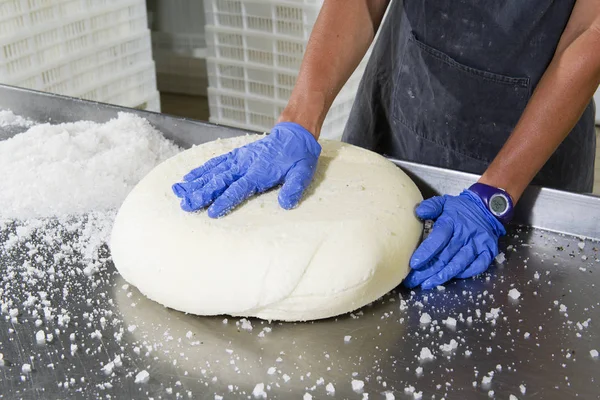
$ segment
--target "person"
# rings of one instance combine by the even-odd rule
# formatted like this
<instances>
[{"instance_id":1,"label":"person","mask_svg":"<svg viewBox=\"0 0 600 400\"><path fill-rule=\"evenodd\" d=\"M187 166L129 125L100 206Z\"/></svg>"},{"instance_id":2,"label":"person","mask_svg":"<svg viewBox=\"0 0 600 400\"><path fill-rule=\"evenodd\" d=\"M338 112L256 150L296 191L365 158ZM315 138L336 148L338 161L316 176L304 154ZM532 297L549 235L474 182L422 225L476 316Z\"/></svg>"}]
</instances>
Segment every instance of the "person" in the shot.
<instances>
[{"instance_id":1,"label":"person","mask_svg":"<svg viewBox=\"0 0 600 400\"><path fill-rule=\"evenodd\" d=\"M475 173L482 177L458 195L443 195L424 200L416 208L417 217L435 221L432 232L413 253L410 262L411 271L403 283L408 287L432 288L455 278L467 278L485 272L498 252L498 242L524 189L531 183L576 192L592 191L595 145L593 94L600 81L600 0L483 1L474 0L325 0L314 26L291 97L277 124L266 137L217 157L190 172L172 187L184 210L193 211L207 207L209 217L222 217L248 197L282 184L278 200L284 209L296 207L312 178L320 152L319 138L321 127L332 102L378 35L363 77L342 140L399 159Z\"/></svg>"}]
</instances>

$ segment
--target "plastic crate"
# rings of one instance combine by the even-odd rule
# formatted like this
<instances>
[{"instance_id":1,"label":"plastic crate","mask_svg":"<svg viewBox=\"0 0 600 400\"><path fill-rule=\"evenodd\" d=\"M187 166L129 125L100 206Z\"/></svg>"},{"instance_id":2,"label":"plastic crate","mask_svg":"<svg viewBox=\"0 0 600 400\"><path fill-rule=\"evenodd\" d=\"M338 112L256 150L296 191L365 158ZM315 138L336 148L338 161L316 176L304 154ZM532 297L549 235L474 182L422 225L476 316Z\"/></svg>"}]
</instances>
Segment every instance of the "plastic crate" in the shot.
<instances>
[{"instance_id":1,"label":"plastic crate","mask_svg":"<svg viewBox=\"0 0 600 400\"><path fill-rule=\"evenodd\" d=\"M208 57L207 61L208 77L210 87L218 89L238 92L245 95L253 96L283 101L288 101L297 79L298 71L294 71L254 65L248 67L248 64ZM360 64L341 90L338 96L345 97L356 92L367 61Z\"/></svg>"},{"instance_id":2,"label":"plastic crate","mask_svg":"<svg viewBox=\"0 0 600 400\"><path fill-rule=\"evenodd\" d=\"M261 132L267 132L272 128L286 106L286 101L269 100L216 89L209 87L208 91L210 115L210 122ZM354 96L349 96L345 98L338 96L329 111L322 128L322 137L338 139L343 130L354 101Z\"/></svg>"},{"instance_id":3,"label":"plastic crate","mask_svg":"<svg viewBox=\"0 0 600 400\"><path fill-rule=\"evenodd\" d=\"M145 66L129 70L109 79L91 83L86 90L79 93L73 94L71 96L88 100L119 105L129 107L133 107L139 104L140 99L145 99L157 91L154 64L150 63Z\"/></svg>"},{"instance_id":4,"label":"plastic crate","mask_svg":"<svg viewBox=\"0 0 600 400\"><path fill-rule=\"evenodd\" d=\"M254 64L285 69L298 70L301 64L306 45L306 40L278 36L255 32L242 31L237 29L216 27L206 25L205 30L208 48L208 56Z\"/></svg>"},{"instance_id":5,"label":"plastic crate","mask_svg":"<svg viewBox=\"0 0 600 400\"><path fill-rule=\"evenodd\" d=\"M106 8L121 8L136 3L141 6L145 7L145 1L139 0L131 0L124 2L121 0L3 0L0 4L0 37L11 36L16 32L26 31L31 33L50 24L62 24L67 19L74 16L81 16L85 17L85 14Z\"/></svg>"},{"instance_id":6,"label":"plastic crate","mask_svg":"<svg viewBox=\"0 0 600 400\"><path fill-rule=\"evenodd\" d=\"M0 64L0 81L6 83L37 90L45 90L57 93L72 94L63 92L65 86L64 81L70 81L70 90L76 90L78 82L87 80L79 77L83 75L88 76L90 72L97 77L99 72L105 70L107 74L112 75L116 74L124 68L152 61L151 45L148 30L144 33L138 34L126 40L117 41L101 46L88 49L61 59L42 68L38 67L25 73L17 74L19 72L6 69L7 65ZM115 65L111 68L105 68L106 65ZM54 87L51 86L60 84L60 86ZM97 78L89 77L93 80Z\"/></svg>"},{"instance_id":7,"label":"plastic crate","mask_svg":"<svg viewBox=\"0 0 600 400\"><path fill-rule=\"evenodd\" d=\"M299 38L304 40L308 39L319 12L321 4L314 4L296 1L250 0L204 0L206 24L218 27L233 28Z\"/></svg>"},{"instance_id":8,"label":"plastic crate","mask_svg":"<svg viewBox=\"0 0 600 400\"><path fill-rule=\"evenodd\" d=\"M81 54L82 51L114 41L133 36L137 33L147 31L145 13L142 7L144 3L136 0L136 4L129 2L125 5L121 4L118 8L104 9L83 19L64 21L61 25L51 24L44 32L32 33L23 32L10 38L0 38L0 80L5 83L15 75L21 75L48 65L56 61L61 61L71 54ZM106 18L106 16L114 16L118 14L122 17ZM127 16L132 18L123 21Z\"/></svg>"}]
</instances>

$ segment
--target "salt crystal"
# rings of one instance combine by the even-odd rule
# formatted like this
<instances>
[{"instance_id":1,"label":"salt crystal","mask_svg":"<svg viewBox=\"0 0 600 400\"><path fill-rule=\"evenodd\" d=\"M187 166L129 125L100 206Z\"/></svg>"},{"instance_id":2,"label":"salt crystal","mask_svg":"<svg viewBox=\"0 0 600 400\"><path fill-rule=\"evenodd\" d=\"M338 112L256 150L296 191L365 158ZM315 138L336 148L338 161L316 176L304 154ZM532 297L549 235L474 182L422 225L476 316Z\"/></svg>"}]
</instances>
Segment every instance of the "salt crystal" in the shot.
<instances>
[{"instance_id":1,"label":"salt crystal","mask_svg":"<svg viewBox=\"0 0 600 400\"><path fill-rule=\"evenodd\" d=\"M416 368L415 372L417 376L418 376L422 375L423 371L423 368L420 366Z\"/></svg>"},{"instance_id":2,"label":"salt crystal","mask_svg":"<svg viewBox=\"0 0 600 400\"><path fill-rule=\"evenodd\" d=\"M450 339L452 340L447 344L442 344L440 347L441 350L446 353L454 351L458 346L458 342L454 339Z\"/></svg>"},{"instance_id":3,"label":"salt crystal","mask_svg":"<svg viewBox=\"0 0 600 400\"><path fill-rule=\"evenodd\" d=\"M284 382L288 382L291 379L289 375L285 374L281 377L284 379Z\"/></svg>"},{"instance_id":4,"label":"salt crystal","mask_svg":"<svg viewBox=\"0 0 600 400\"><path fill-rule=\"evenodd\" d=\"M248 320L244 318L245 319L241 319L239 322L241 325L241 329L249 331L252 331L253 328L251 322Z\"/></svg>"},{"instance_id":5,"label":"salt crystal","mask_svg":"<svg viewBox=\"0 0 600 400\"><path fill-rule=\"evenodd\" d=\"M506 258L504 252L500 252L495 258L495 261L499 264L503 264L506 260Z\"/></svg>"},{"instance_id":6,"label":"salt crystal","mask_svg":"<svg viewBox=\"0 0 600 400\"><path fill-rule=\"evenodd\" d=\"M578 245L579 249L582 250L585 248L585 242L581 241L583 242L579 242Z\"/></svg>"},{"instance_id":7,"label":"salt crystal","mask_svg":"<svg viewBox=\"0 0 600 400\"><path fill-rule=\"evenodd\" d=\"M22 369L21 369L23 373L27 374L31 372L31 365L26 363L22 365Z\"/></svg>"},{"instance_id":8,"label":"salt crystal","mask_svg":"<svg viewBox=\"0 0 600 400\"><path fill-rule=\"evenodd\" d=\"M597 350L593 349L591 351L590 349L590 354L592 358L598 358L599 356L599 352Z\"/></svg>"},{"instance_id":9,"label":"salt crystal","mask_svg":"<svg viewBox=\"0 0 600 400\"><path fill-rule=\"evenodd\" d=\"M447 319L442 322L448 327L451 328L455 328L457 323L456 319L452 317L448 317Z\"/></svg>"},{"instance_id":10,"label":"salt crystal","mask_svg":"<svg viewBox=\"0 0 600 400\"><path fill-rule=\"evenodd\" d=\"M252 393L255 398L267 398L267 394L264 389L265 387L264 383L259 383L255 385L255 386Z\"/></svg>"},{"instance_id":11,"label":"salt crystal","mask_svg":"<svg viewBox=\"0 0 600 400\"><path fill-rule=\"evenodd\" d=\"M360 380L357 380L353 379L351 383L353 391L357 392L361 391L364 387L364 381Z\"/></svg>"},{"instance_id":12,"label":"salt crystal","mask_svg":"<svg viewBox=\"0 0 600 400\"><path fill-rule=\"evenodd\" d=\"M423 396L423 395L422 391L418 391L420 392L414 392L413 394L413 398L416 400L421 400Z\"/></svg>"},{"instance_id":13,"label":"salt crystal","mask_svg":"<svg viewBox=\"0 0 600 400\"><path fill-rule=\"evenodd\" d=\"M523 384L522 383L519 387L521 394L524 395L526 394L526 386Z\"/></svg>"},{"instance_id":14,"label":"salt crystal","mask_svg":"<svg viewBox=\"0 0 600 400\"><path fill-rule=\"evenodd\" d=\"M559 309L560 312L565 313L567 311L567 307L563 304L560 304Z\"/></svg>"},{"instance_id":15,"label":"salt crystal","mask_svg":"<svg viewBox=\"0 0 600 400\"><path fill-rule=\"evenodd\" d=\"M423 313L420 318L420 323L423 324L429 324L431 321L431 316L427 313Z\"/></svg>"},{"instance_id":16,"label":"salt crystal","mask_svg":"<svg viewBox=\"0 0 600 400\"><path fill-rule=\"evenodd\" d=\"M275 374L276 370L276 368L275 367L271 367L267 370L267 374L270 375L271 375Z\"/></svg>"},{"instance_id":17,"label":"salt crystal","mask_svg":"<svg viewBox=\"0 0 600 400\"><path fill-rule=\"evenodd\" d=\"M332 394L335 393L335 389L334 385L331 382L326 385L326 390L328 394Z\"/></svg>"},{"instance_id":18,"label":"salt crystal","mask_svg":"<svg viewBox=\"0 0 600 400\"><path fill-rule=\"evenodd\" d=\"M305 393L303 397L303 400L312 400L312 395L309 393Z\"/></svg>"},{"instance_id":19,"label":"salt crystal","mask_svg":"<svg viewBox=\"0 0 600 400\"><path fill-rule=\"evenodd\" d=\"M425 347L423 347L420 352L419 359L421 361L432 360L435 358L429 348Z\"/></svg>"},{"instance_id":20,"label":"salt crystal","mask_svg":"<svg viewBox=\"0 0 600 400\"><path fill-rule=\"evenodd\" d=\"M509 400L518 400L518 399L515 395L511 394L509 396Z\"/></svg>"},{"instance_id":21,"label":"salt crystal","mask_svg":"<svg viewBox=\"0 0 600 400\"><path fill-rule=\"evenodd\" d=\"M513 288L508 292L508 295L511 299L516 300L521 296L521 294L517 289Z\"/></svg>"},{"instance_id":22,"label":"salt crystal","mask_svg":"<svg viewBox=\"0 0 600 400\"><path fill-rule=\"evenodd\" d=\"M435 287L437 288L436 289L441 292L445 291L446 287L445 289L445 286L439 285Z\"/></svg>"},{"instance_id":23,"label":"salt crystal","mask_svg":"<svg viewBox=\"0 0 600 400\"><path fill-rule=\"evenodd\" d=\"M43 330L39 330L36 334L36 341L38 344L42 344L46 343L46 336L44 331Z\"/></svg>"},{"instance_id":24,"label":"salt crystal","mask_svg":"<svg viewBox=\"0 0 600 400\"><path fill-rule=\"evenodd\" d=\"M146 370L142 370L141 372L137 373L135 379L135 383L146 383L149 381L150 375Z\"/></svg>"},{"instance_id":25,"label":"salt crystal","mask_svg":"<svg viewBox=\"0 0 600 400\"><path fill-rule=\"evenodd\" d=\"M385 400L395 400L395 396L393 392L390 391L386 391L385 394Z\"/></svg>"},{"instance_id":26,"label":"salt crystal","mask_svg":"<svg viewBox=\"0 0 600 400\"><path fill-rule=\"evenodd\" d=\"M411 385L408 386L404 388L404 393L407 394L413 394L415 392L415 388Z\"/></svg>"},{"instance_id":27,"label":"salt crystal","mask_svg":"<svg viewBox=\"0 0 600 400\"><path fill-rule=\"evenodd\" d=\"M351 336L347 335L349 336L345 336L344 338L344 342L346 343L349 343L351 340Z\"/></svg>"}]
</instances>

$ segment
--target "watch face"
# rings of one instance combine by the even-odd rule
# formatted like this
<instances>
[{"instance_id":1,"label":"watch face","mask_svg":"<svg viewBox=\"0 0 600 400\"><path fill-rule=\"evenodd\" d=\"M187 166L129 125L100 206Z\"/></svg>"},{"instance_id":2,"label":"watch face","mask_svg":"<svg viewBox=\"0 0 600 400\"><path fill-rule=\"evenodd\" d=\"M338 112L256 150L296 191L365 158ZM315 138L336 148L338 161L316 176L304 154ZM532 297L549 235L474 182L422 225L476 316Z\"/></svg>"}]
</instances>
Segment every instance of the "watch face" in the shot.
<instances>
[{"instance_id":1,"label":"watch face","mask_svg":"<svg viewBox=\"0 0 600 400\"><path fill-rule=\"evenodd\" d=\"M501 215L502 214L507 210L508 206L508 202L506 198L504 196L500 195L496 195L492 196L489 202L490 208L493 213L497 215Z\"/></svg>"}]
</instances>

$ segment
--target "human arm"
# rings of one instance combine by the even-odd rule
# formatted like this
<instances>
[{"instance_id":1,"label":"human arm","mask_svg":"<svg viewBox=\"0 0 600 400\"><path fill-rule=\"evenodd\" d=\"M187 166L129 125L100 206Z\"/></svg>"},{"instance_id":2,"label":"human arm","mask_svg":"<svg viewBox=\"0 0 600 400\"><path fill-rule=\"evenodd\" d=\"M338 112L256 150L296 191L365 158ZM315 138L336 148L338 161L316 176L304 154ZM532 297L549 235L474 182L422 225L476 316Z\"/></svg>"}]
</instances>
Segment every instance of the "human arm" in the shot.
<instances>
[{"instance_id":1,"label":"human arm","mask_svg":"<svg viewBox=\"0 0 600 400\"><path fill-rule=\"evenodd\" d=\"M600 81L600 0L579 0L575 5L553 57L511 135L499 153L480 179L480 183L505 189L516 204L525 189L578 121L590 100ZM405 281L405 286L430 288L454 278L467 278L485 271L498 253L498 240L505 232L504 228L488 210L480 198L468 190L457 196L442 196L426 200L415 210L420 218L436 220L433 231L414 253L410 262L412 270Z\"/></svg>"},{"instance_id":2,"label":"human arm","mask_svg":"<svg viewBox=\"0 0 600 400\"><path fill-rule=\"evenodd\" d=\"M361 60L373 39L389 0L325 0L309 40L299 75L288 105L269 135L252 143L210 160L184 176L183 181L173 185L173 193L181 199L181 208L185 211L195 211L208 207L208 217L223 217L247 198L282 184L279 194L279 205L287 210L297 205L313 177L321 149L317 141L323 121L335 97Z\"/></svg>"},{"instance_id":3,"label":"human arm","mask_svg":"<svg viewBox=\"0 0 600 400\"><path fill-rule=\"evenodd\" d=\"M362 0L358 1L336 0L325 0L311 34L296 83L287 105L279 120L295 122L305 127L318 139L324 119L335 98L364 56L374 38L385 13L389 0Z\"/></svg>"},{"instance_id":4,"label":"human arm","mask_svg":"<svg viewBox=\"0 0 600 400\"><path fill-rule=\"evenodd\" d=\"M600 0L578 0L575 5L573 11L557 47L554 57L542 77L521 117L508 140L480 179L481 183L505 189L516 204L525 189L578 121L594 93L600 82Z\"/></svg>"}]
</instances>

